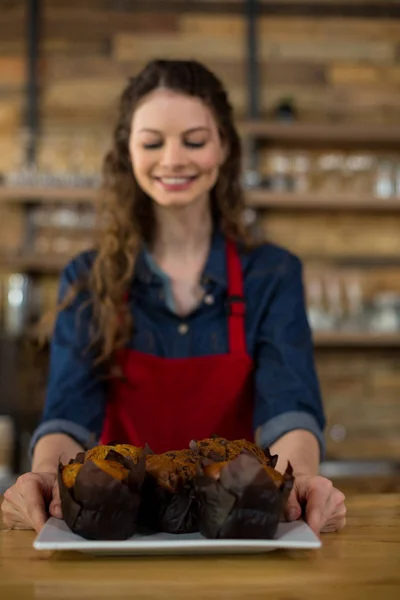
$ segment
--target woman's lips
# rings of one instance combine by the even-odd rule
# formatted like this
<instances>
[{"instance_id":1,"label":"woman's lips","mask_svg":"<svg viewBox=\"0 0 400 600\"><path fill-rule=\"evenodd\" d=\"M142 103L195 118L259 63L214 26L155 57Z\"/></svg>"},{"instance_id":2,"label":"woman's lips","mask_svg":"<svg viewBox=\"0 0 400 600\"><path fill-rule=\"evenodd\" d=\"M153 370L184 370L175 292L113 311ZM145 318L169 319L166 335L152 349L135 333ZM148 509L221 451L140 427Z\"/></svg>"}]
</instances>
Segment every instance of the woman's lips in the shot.
<instances>
[{"instance_id":1,"label":"woman's lips","mask_svg":"<svg viewBox=\"0 0 400 600\"><path fill-rule=\"evenodd\" d=\"M197 179L197 176L188 176L186 177L155 177L156 181L161 185L164 190L169 191L182 191L188 189L193 182Z\"/></svg>"}]
</instances>

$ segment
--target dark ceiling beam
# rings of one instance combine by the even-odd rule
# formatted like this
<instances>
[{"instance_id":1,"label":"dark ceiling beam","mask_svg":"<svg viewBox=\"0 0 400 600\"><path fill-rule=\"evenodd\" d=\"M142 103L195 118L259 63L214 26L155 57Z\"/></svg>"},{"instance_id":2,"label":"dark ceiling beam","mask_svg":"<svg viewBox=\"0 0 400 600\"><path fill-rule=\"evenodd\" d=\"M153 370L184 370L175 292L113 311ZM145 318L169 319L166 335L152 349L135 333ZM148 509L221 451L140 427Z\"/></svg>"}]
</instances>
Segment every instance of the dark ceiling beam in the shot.
<instances>
[{"instance_id":1,"label":"dark ceiling beam","mask_svg":"<svg viewBox=\"0 0 400 600\"><path fill-rule=\"evenodd\" d=\"M258 44L259 36L258 32L259 0L245 0L246 32L246 43L247 47L246 58L247 66L246 70L247 80L247 85L246 87L248 96L247 107L247 115L250 120L257 120L260 116L260 80L259 67ZM247 147L246 152L248 162L246 175L250 180L246 183L251 185L251 178L257 177L258 169L257 141L254 138L246 140Z\"/></svg>"},{"instance_id":2,"label":"dark ceiling beam","mask_svg":"<svg viewBox=\"0 0 400 600\"><path fill-rule=\"evenodd\" d=\"M377 0L376 3L367 3L353 4L349 2L344 2L340 0L334 3L317 2L304 2L300 3L294 2L273 2L263 3L260 9L262 14L266 14L280 16L305 16L325 18L330 17L365 18L400 18L400 4L395 4L381 0Z\"/></svg>"},{"instance_id":3,"label":"dark ceiling beam","mask_svg":"<svg viewBox=\"0 0 400 600\"><path fill-rule=\"evenodd\" d=\"M259 0L245 0L246 8L246 16L247 34L246 38L247 44L247 62L248 116L251 119L257 119L260 113L259 106L259 89L260 91L259 78L258 51L258 38L257 24L259 9Z\"/></svg>"},{"instance_id":4,"label":"dark ceiling beam","mask_svg":"<svg viewBox=\"0 0 400 600\"><path fill-rule=\"evenodd\" d=\"M265 0L260 2L260 14L274 16L306 16L318 18L340 17L381 19L400 18L400 4L382 0L371 3L360 3L354 4L340 0L334 3L318 2L281 2L276 0L269 2ZM192 12L216 14L230 13L237 14L246 14L246 0L209 1L195 0L106 0L106 6L110 9L131 11L160 12Z\"/></svg>"},{"instance_id":5,"label":"dark ceiling beam","mask_svg":"<svg viewBox=\"0 0 400 600\"><path fill-rule=\"evenodd\" d=\"M40 34L40 0L27 0L27 61L26 59L27 71L26 104L25 121L27 132L26 148L25 150L26 154L25 158L28 165L35 165L39 128L39 56Z\"/></svg>"}]
</instances>

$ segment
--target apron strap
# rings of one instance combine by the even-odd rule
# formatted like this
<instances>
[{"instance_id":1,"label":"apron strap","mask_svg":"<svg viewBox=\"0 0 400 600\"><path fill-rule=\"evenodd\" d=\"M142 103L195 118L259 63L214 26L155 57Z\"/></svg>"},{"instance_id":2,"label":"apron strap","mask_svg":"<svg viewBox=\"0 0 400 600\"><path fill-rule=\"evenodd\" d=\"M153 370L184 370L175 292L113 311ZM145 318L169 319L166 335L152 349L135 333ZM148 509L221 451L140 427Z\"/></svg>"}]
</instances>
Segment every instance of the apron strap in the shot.
<instances>
[{"instance_id":1,"label":"apron strap","mask_svg":"<svg viewBox=\"0 0 400 600\"><path fill-rule=\"evenodd\" d=\"M242 269L239 255L236 244L231 240L227 239L226 245L227 257L228 293L227 301L228 309L228 318L229 352L232 353L247 354L245 328L245 302Z\"/></svg>"}]
</instances>

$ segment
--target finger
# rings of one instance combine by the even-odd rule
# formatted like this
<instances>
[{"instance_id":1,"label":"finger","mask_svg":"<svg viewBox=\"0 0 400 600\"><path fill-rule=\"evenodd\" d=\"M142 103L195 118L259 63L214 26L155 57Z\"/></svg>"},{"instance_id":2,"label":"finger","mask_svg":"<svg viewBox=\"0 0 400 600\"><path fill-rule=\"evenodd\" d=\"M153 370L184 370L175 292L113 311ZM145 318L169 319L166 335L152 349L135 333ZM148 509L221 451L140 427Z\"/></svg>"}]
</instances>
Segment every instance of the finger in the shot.
<instances>
[{"instance_id":1,"label":"finger","mask_svg":"<svg viewBox=\"0 0 400 600\"><path fill-rule=\"evenodd\" d=\"M11 504L15 505L15 485L6 490L3 495L4 499L2 504L1 506L2 510L9 507L10 503Z\"/></svg>"},{"instance_id":2,"label":"finger","mask_svg":"<svg viewBox=\"0 0 400 600\"><path fill-rule=\"evenodd\" d=\"M10 514L4 513L3 516L3 524L6 530L12 529L13 519Z\"/></svg>"},{"instance_id":3,"label":"finger","mask_svg":"<svg viewBox=\"0 0 400 600\"><path fill-rule=\"evenodd\" d=\"M33 519L35 519L36 527L31 517L29 504L34 500L35 496L32 490L32 486L38 487L36 481L31 479L21 477L20 485L8 489L4 494L5 498L2 508L3 512L6 516L7 527L14 529L30 529L38 527L42 528L41 522L46 520L46 514L44 510L44 502L43 505L44 517L39 514L39 519L36 515L37 511L36 507L33 507L34 514ZM42 497L39 492L40 499Z\"/></svg>"},{"instance_id":4,"label":"finger","mask_svg":"<svg viewBox=\"0 0 400 600\"><path fill-rule=\"evenodd\" d=\"M22 494L24 498L24 511L30 523L36 531L38 534L47 520L47 513L46 513L44 500L40 486L36 480L26 479L21 486Z\"/></svg>"},{"instance_id":5,"label":"finger","mask_svg":"<svg viewBox=\"0 0 400 600\"><path fill-rule=\"evenodd\" d=\"M58 483L56 479L52 492L52 500L49 506L49 511L50 515L61 520L62 516L61 501Z\"/></svg>"},{"instance_id":6,"label":"finger","mask_svg":"<svg viewBox=\"0 0 400 600\"><path fill-rule=\"evenodd\" d=\"M28 507L27 512L31 525L38 534L44 526L47 520L48 520L48 516L44 504L43 499L39 496L37 496L37 500L35 500L35 504Z\"/></svg>"},{"instance_id":7,"label":"finger","mask_svg":"<svg viewBox=\"0 0 400 600\"><path fill-rule=\"evenodd\" d=\"M8 529L19 530L31 530L32 528L25 522L24 521L13 518L9 520L11 521L7 524L4 520L4 522Z\"/></svg>"},{"instance_id":8,"label":"finger","mask_svg":"<svg viewBox=\"0 0 400 600\"><path fill-rule=\"evenodd\" d=\"M338 517L325 525L324 525L322 529L321 528L321 533L330 533L339 531L345 527L346 523L346 517Z\"/></svg>"},{"instance_id":9,"label":"finger","mask_svg":"<svg viewBox=\"0 0 400 600\"><path fill-rule=\"evenodd\" d=\"M12 504L4 500L2 507L2 520L5 527L7 529L23 528L24 523L21 516L19 516L18 509L14 508ZM25 526L26 529L26 523Z\"/></svg>"},{"instance_id":10,"label":"finger","mask_svg":"<svg viewBox=\"0 0 400 600\"><path fill-rule=\"evenodd\" d=\"M326 503L323 513L324 514L322 523L321 530L335 520L346 516L346 507L344 503L345 497L343 493L337 489L333 487L330 495Z\"/></svg>"},{"instance_id":11,"label":"finger","mask_svg":"<svg viewBox=\"0 0 400 600\"><path fill-rule=\"evenodd\" d=\"M338 520L345 519L346 517L347 511L345 506L342 506L336 511L332 514L330 516L326 521L324 525L325 526L329 525L338 521Z\"/></svg>"},{"instance_id":12,"label":"finger","mask_svg":"<svg viewBox=\"0 0 400 600\"><path fill-rule=\"evenodd\" d=\"M347 511L346 506L344 505L342 506L340 506L336 511L332 513L328 520L329 521L333 519L338 518L346 517Z\"/></svg>"},{"instance_id":13,"label":"finger","mask_svg":"<svg viewBox=\"0 0 400 600\"><path fill-rule=\"evenodd\" d=\"M334 488L334 490L338 492L337 498L330 501L338 507L331 513L323 525L321 529L321 533L325 533L329 532L338 531L344 527L346 523L346 518L347 510L343 500L338 506L337 499L340 495L344 498L343 494ZM332 494L331 497L336 496L336 494Z\"/></svg>"},{"instance_id":14,"label":"finger","mask_svg":"<svg viewBox=\"0 0 400 600\"><path fill-rule=\"evenodd\" d=\"M4 499L2 506L1 505L2 519L3 523L8 529L11 525L12 521L12 517L15 512L8 501Z\"/></svg>"},{"instance_id":15,"label":"finger","mask_svg":"<svg viewBox=\"0 0 400 600\"><path fill-rule=\"evenodd\" d=\"M17 519L17 515L20 513L19 506L15 501L15 498L13 493L12 488L7 489L4 494L4 499L1 508L3 522L7 524L8 527L11 527L12 523Z\"/></svg>"},{"instance_id":16,"label":"finger","mask_svg":"<svg viewBox=\"0 0 400 600\"><path fill-rule=\"evenodd\" d=\"M50 505L49 512L50 516L58 519L62 519L63 518L61 506L59 505Z\"/></svg>"},{"instance_id":17,"label":"finger","mask_svg":"<svg viewBox=\"0 0 400 600\"><path fill-rule=\"evenodd\" d=\"M308 494L306 508L306 520L310 528L318 535L325 521L326 507L331 494L333 486L331 481L322 477L317 479L316 479Z\"/></svg>"},{"instance_id":18,"label":"finger","mask_svg":"<svg viewBox=\"0 0 400 600\"><path fill-rule=\"evenodd\" d=\"M285 516L288 521L293 521L299 519L301 515L302 510L297 498L296 488L293 488L289 496L285 509Z\"/></svg>"},{"instance_id":19,"label":"finger","mask_svg":"<svg viewBox=\"0 0 400 600\"><path fill-rule=\"evenodd\" d=\"M53 499L52 501L58 504L61 504L60 492L59 489L58 482L56 481L53 488Z\"/></svg>"},{"instance_id":20,"label":"finger","mask_svg":"<svg viewBox=\"0 0 400 600\"><path fill-rule=\"evenodd\" d=\"M335 507L335 511L340 510L343 508L345 509L345 502L346 498L344 494L339 490L337 488L333 488L332 495L332 503Z\"/></svg>"},{"instance_id":21,"label":"finger","mask_svg":"<svg viewBox=\"0 0 400 600\"><path fill-rule=\"evenodd\" d=\"M61 503L59 503L55 500L53 500L50 505L49 508L49 514L53 517L60 519L62 519L62 514Z\"/></svg>"}]
</instances>

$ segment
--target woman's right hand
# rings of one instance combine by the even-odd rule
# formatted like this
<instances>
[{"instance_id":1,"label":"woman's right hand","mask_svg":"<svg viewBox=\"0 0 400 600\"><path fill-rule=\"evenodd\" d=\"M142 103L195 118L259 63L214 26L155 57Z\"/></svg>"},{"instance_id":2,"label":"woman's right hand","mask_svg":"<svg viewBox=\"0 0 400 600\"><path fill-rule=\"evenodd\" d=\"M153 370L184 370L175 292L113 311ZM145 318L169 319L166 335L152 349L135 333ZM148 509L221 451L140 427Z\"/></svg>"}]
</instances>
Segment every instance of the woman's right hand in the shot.
<instances>
[{"instance_id":1,"label":"woman's right hand","mask_svg":"<svg viewBox=\"0 0 400 600\"><path fill-rule=\"evenodd\" d=\"M52 516L58 518L62 518L61 503L56 473L45 473L47 472L35 473L30 472L22 475L18 478L15 484L4 493L4 500L1 506L4 524L7 528L14 529L34 529L38 534L48 519L48 513Z\"/></svg>"}]
</instances>

